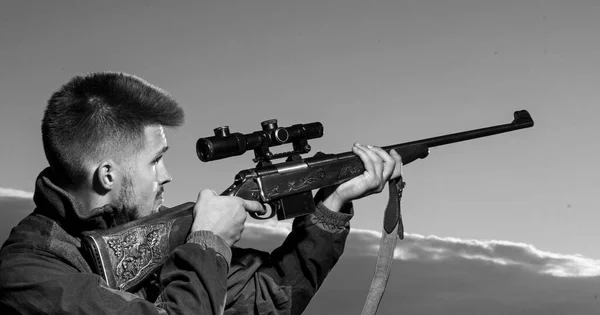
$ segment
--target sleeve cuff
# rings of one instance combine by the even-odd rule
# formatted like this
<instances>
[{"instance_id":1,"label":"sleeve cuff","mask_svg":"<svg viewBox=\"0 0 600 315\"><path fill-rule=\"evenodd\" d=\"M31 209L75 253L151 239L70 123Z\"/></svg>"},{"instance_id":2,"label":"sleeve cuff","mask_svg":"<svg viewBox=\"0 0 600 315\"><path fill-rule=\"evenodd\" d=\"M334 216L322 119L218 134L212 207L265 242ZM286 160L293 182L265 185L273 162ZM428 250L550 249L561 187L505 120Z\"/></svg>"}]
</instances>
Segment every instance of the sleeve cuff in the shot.
<instances>
[{"instance_id":1,"label":"sleeve cuff","mask_svg":"<svg viewBox=\"0 0 600 315\"><path fill-rule=\"evenodd\" d=\"M193 243L198 244L206 248L211 248L226 261L228 266L230 266L232 253L231 248L227 245L223 239L211 232L204 230L196 231L189 234L186 240L187 243Z\"/></svg>"},{"instance_id":2,"label":"sleeve cuff","mask_svg":"<svg viewBox=\"0 0 600 315\"><path fill-rule=\"evenodd\" d=\"M314 214L317 219L324 224L334 226L338 228L342 228L348 225L353 216L353 207L352 203L345 204L339 212L332 211L325 206L323 202L319 202L319 203Z\"/></svg>"}]
</instances>

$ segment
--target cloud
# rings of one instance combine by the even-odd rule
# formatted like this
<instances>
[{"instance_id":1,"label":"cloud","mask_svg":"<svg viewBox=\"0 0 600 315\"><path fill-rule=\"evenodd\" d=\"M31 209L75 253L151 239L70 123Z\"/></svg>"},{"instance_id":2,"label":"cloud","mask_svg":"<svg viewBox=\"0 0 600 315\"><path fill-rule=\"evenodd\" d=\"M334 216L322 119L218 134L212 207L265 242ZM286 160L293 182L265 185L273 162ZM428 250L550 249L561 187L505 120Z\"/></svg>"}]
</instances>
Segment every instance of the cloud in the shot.
<instances>
[{"instance_id":1,"label":"cloud","mask_svg":"<svg viewBox=\"0 0 600 315\"><path fill-rule=\"evenodd\" d=\"M13 189L0 187L0 244L2 244L8 236L11 229L22 219L28 214L32 212L35 206L32 198L34 193Z\"/></svg>"},{"instance_id":2,"label":"cloud","mask_svg":"<svg viewBox=\"0 0 600 315\"><path fill-rule=\"evenodd\" d=\"M407 233L404 240L398 241L394 256L397 260L428 262L437 261L441 262L453 260L473 260L503 266L514 266L526 269L541 274L551 275L557 277L591 277L600 276L600 260L589 258L579 255L570 255L554 253L538 249L529 244L496 240L486 241L449 237L429 236ZM375 256L379 246L380 232L361 229L352 229L347 242L346 252L350 252L352 255ZM244 236L256 240L266 237L278 236L282 238L291 231L291 225L287 222L264 224L248 223Z\"/></svg>"},{"instance_id":3,"label":"cloud","mask_svg":"<svg viewBox=\"0 0 600 315\"><path fill-rule=\"evenodd\" d=\"M564 255L541 250L531 245L516 242L467 240L449 237L427 236L408 234L404 240L399 240L391 275L378 314L445 315L462 314L484 314L488 315L527 314L534 315L563 314L586 315L599 313L600 307L600 261L578 255ZM352 229L343 255L303 314L351 314L359 313L364 303L373 273L380 233L368 230ZM266 224L248 223L239 246L271 251L279 246L291 229L289 222L275 222Z\"/></svg>"},{"instance_id":4,"label":"cloud","mask_svg":"<svg viewBox=\"0 0 600 315\"><path fill-rule=\"evenodd\" d=\"M33 193L31 192L24 191L10 188L6 188L0 187L0 197L6 197L25 198L29 198L29 199L33 198Z\"/></svg>"},{"instance_id":5,"label":"cloud","mask_svg":"<svg viewBox=\"0 0 600 315\"><path fill-rule=\"evenodd\" d=\"M424 236L416 234L409 234L407 244L399 244L399 251L410 259L422 260L427 259L448 259L456 257L471 260L480 260L501 265L508 265L519 266L534 271L559 277L587 277L600 276L600 260L584 257L580 255L566 255L540 250L529 244L495 240L487 241L458 239L450 237Z\"/></svg>"}]
</instances>

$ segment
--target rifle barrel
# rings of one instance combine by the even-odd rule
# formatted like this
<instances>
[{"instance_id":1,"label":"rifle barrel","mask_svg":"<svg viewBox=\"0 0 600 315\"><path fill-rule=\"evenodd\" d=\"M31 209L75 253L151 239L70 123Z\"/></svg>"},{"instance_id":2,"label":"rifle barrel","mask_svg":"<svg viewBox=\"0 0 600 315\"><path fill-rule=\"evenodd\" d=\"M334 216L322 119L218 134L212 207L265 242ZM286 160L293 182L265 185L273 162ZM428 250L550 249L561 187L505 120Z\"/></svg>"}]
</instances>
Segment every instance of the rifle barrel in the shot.
<instances>
[{"instance_id":1,"label":"rifle barrel","mask_svg":"<svg viewBox=\"0 0 600 315\"><path fill-rule=\"evenodd\" d=\"M484 137L531 127L535 124L528 111L524 110L514 111L514 119L511 123L477 129L461 132L440 136L419 140L398 144L381 147L388 152L393 149L398 149L413 146L424 146L428 148ZM337 159L343 159L355 156L354 152L347 152L336 155Z\"/></svg>"}]
</instances>

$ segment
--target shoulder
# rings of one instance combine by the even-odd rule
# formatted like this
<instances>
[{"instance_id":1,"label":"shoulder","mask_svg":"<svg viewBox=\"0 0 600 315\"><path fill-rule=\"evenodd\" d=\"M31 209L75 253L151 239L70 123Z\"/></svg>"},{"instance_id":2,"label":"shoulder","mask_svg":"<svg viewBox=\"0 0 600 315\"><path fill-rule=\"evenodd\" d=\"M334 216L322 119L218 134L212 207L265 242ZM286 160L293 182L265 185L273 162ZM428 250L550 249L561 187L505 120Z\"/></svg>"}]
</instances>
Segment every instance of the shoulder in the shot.
<instances>
[{"instance_id":1,"label":"shoulder","mask_svg":"<svg viewBox=\"0 0 600 315\"><path fill-rule=\"evenodd\" d=\"M38 310L33 313L45 313L39 310L51 310L50 305L54 304L53 300L59 300L61 292L65 292L66 288L75 285L89 285L90 281L99 282L92 274L88 274L89 281L83 281L82 276L87 275L75 266L79 259L83 260L75 245L68 243L61 245L62 249L57 249L54 244L64 242L52 232L58 228L53 225L49 219L31 214L13 229L7 241L0 252L0 305L0 309L24 311L30 306Z\"/></svg>"},{"instance_id":2,"label":"shoulder","mask_svg":"<svg viewBox=\"0 0 600 315\"><path fill-rule=\"evenodd\" d=\"M55 222L48 218L40 215L32 214L22 220L17 226L13 228L6 242L4 243L0 252L0 283L6 283L16 281L24 281L28 278L35 279L42 279L44 274L53 274L57 271L62 269L66 270L77 270L69 266L68 260L62 259L59 254L60 251L53 250L54 244L63 241L56 235L56 231L59 227ZM77 251L77 247L73 244L69 246L62 246L69 251Z\"/></svg>"},{"instance_id":3,"label":"shoulder","mask_svg":"<svg viewBox=\"0 0 600 315\"><path fill-rule=\"evenodd\" d=\"M23 251L39 249L46 249L52 241L52 233L56 228L57 224L52 220L44 216L37 214L34 212L26 217L16 226L12 229L0 252L0 260L9 253L16 251Z\"/></svg>"},{"instance_id":4,"label":"shoulder","mask_svg":"<svg viewBox=\"0 0 600 315\"><path fill-rule=\"evenodd\" d=\"M8 238L0 250L0 272L3 273L7 266L18 266L27 269L26 266L35 266L39 268L46 266L58 265L59 266L65 265L80 271L88 271L89 267L79 252L80 243L79 239L68 234L53 220L45 216L33 213L20 222L17 226L13 228Z\"/></svg>"}]
</instances>

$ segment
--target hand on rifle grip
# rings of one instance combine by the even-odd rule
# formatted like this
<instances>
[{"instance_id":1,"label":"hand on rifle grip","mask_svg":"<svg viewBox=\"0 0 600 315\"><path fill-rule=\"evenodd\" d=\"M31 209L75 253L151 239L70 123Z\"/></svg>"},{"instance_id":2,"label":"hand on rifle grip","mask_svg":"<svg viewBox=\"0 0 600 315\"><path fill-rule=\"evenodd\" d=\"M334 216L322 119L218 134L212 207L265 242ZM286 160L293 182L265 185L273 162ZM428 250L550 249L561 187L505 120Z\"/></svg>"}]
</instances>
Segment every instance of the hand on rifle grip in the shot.
<instances>
[{"instance_id":1,"label":"hand on rifle grip","mask_svg":"<svg viewBox=\"0 0 600 315\"><path fill-rule=\"evenodd\" d=\"M263 213L253 212L249 212L250 216L255 219L260 220L265 220L273 218L277 213L276 208L274 204L268 203L269 204L264 204L262 205L264 209L265 209Z\"/></svg>"},{"instance_id":2,"label":"hand on rifle grip","mask_svg":"<svg viewBox=\"0 0 600 315\"><path fill-rule=\"evenodd\" d=\"M231 196L219 196L212 190L205 189L200 192L193 212L194 218L191 229L192 232L203 230L210 231L224 240L230 246L236 243L241 237L247 216L247 212L255 214L264 214L265 210L262 204L256 201L245 200L239 197Z\"/></svg>"}]
</instances>

